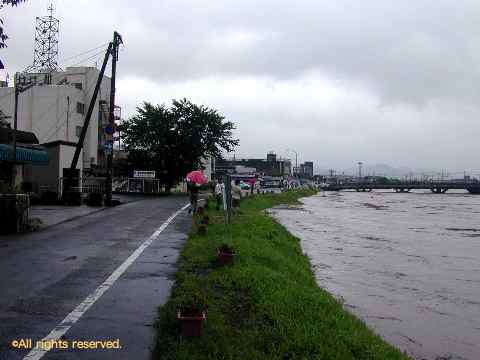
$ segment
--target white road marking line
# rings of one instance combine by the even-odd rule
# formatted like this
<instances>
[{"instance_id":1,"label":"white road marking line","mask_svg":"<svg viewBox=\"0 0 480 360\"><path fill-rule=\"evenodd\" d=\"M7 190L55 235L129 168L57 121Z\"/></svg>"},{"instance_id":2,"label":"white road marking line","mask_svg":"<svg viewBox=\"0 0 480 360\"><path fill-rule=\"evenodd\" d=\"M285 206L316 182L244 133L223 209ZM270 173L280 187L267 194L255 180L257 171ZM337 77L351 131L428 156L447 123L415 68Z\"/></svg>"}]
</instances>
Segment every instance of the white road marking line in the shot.
<instances>
[{"instance_id":1,"label":"white road marking line","mask_svg":"<svg viewBox=\"0 0 480 360\"><path fill-rule=\"evenodd\" d=\"M98 286L94 292L89 295L71 312L45 337L41 340L42 342L46 341L59 340L83 315L121 276L135 261L143 252L167 227L179 214L191 205L187 204L171 216L144 242L105 280L102 284ZM34 347L22 360L40 360L49 350Z\"/></svg>"}]
</instances>

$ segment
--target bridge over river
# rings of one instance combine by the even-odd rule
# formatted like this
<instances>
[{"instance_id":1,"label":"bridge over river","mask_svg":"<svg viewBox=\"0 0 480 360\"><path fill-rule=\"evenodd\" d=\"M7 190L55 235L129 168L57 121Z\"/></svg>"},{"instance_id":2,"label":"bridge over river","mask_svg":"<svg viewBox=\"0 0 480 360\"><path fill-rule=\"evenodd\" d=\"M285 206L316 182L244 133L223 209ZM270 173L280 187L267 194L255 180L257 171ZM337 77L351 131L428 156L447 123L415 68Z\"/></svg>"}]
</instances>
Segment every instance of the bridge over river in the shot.
<instances>
[{"instance_id":1,"label":"bridge over river","mask_svg":"<svg viewBox=\"0 0 480 360\"><path fill-rule=\"evenodd\" d=\"M419 189L430 190L434 193L444 193L451 189L463 189L473 194L480 194L480 181L476 180L439 180L417 181L414 180L400 181L388 184L383 184L370 181L364 181L360 180L356 181L320 184L321 190L330 191L353 190L367 192L377 189L391 189L397 192L409 192L414 189Z\"/></svg>"}]
</instances>

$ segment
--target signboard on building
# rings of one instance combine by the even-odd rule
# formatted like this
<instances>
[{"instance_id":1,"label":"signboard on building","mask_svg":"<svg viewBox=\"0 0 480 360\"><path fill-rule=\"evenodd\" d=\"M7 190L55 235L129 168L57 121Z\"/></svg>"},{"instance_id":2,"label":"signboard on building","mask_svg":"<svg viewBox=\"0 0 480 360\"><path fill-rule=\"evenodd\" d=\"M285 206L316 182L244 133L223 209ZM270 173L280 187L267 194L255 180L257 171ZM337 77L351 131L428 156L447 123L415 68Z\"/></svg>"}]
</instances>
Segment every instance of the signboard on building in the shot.
<instances>
[{"instance_id":1,"label":"signboard on building","mask_svg":"<svg viewBox=\"0 0 480 360\"><path fill-rule=\"evenodd\" d=\"M14 80L15 86L20 87L20 88L32 85L46 85L51 84L51 73L20 73L16 72Z\"/></svg>"},{"instance_id":2,"label":"signboard on building","mask_svg":"<svg viewBox=\"0 0 480 360\"><path fill-rule=\"evenodd\" d=\"M134 178L155 178L155 171L147 171L135 170L134 173Z\"/></svg>"}]
</instances>

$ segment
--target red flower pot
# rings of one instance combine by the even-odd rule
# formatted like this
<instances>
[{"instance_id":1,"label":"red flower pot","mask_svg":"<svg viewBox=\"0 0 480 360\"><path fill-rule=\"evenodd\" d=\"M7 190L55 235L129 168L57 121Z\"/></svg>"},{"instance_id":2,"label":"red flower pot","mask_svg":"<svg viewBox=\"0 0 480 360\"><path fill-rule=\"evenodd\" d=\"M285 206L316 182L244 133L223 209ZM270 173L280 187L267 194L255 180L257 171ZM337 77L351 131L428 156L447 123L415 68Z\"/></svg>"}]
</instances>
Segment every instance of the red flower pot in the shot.
<instances>
[{"instance_id":1,"label":"red flower pot","mask_svg":"<svg viewBox=\"0 0 480 360\"><path fill-rule=\"evenodd\" d=\"M217 252L217 257L220 263L223 265L231 264L233 261L234 255L235 255L233 251L232 250L222 249L218 249Z\"/></svg>"},{"instance_id":2,"label":"red flower pot","mask_svg":"<svg viewBox=\"0 0 480 360\"><path fill-rule=\"evenodd\" d=\"M202 336L203 332L203 326L206 319L206 315L205 311L197 312L196 313L177 311L177 317L181 324L181 332L182 336L187 337L198 337Z\"/></svg>"}]
</instances>

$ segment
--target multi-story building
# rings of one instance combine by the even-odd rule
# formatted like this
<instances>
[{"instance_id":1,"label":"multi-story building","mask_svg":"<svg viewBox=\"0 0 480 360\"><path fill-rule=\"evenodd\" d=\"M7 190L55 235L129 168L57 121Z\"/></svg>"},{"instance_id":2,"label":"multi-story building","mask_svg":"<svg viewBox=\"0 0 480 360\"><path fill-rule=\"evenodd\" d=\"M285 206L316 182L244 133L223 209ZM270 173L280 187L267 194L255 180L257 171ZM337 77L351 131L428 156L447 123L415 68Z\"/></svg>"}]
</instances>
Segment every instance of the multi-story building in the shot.
<instances>
[{"instance_id":1,"label":"multi-story building","mask_svg":"<svg viewBox=\"0 0 480 360\"><path fill-rule=\"evenodd\" d=\"M237 169L249 169L249 172L255 172L260 175L273 176L286 176L291 174L291 160L278 158L274 152L269 152L266 159L258 159L254 158L246 159L217 159L215 165L215 175L220 176L226 174L233 174L237 173Z\"/></svg>"},{"instance_id":2,"label":"multi-story building","mask_svg":"<svg viewBox=\"0 0 480 360\"><path fill-rule=\"evenodd\" d=\"M48 81L30 88L19 95L18 106L18 119L17 126L19 130L32 132L47 149L56 148L51 152L56 154L51 161L55 162L58 157L59 163L52 164L52 179L62 177L69 166L84 123L89 104L99 75L99 70L94 67L69 67L64 71L50 73ZM105 137L103 129L108 122L110 87L110 78L104 76L94 106L90 122L83 146L82 156L77 167L81 174L91 173L104 167L105 163L104 149ZM0 109L5 115L10 116L9 121L13 129L14 95L14 87L0 87ZM23 74L27 79L38 74Z\"/></svg>"},{"instance_id":3,"label":"multi-story building","mask_svg":"<svg viewBox=\"0 0 480 360\"><path fill-rule=\"evenodd\" d=\"M304 163L300 165L299 174L300 176L311 179L312 177L313 179L313 162L304 162Z\"/></svg>"}]
</instances>

